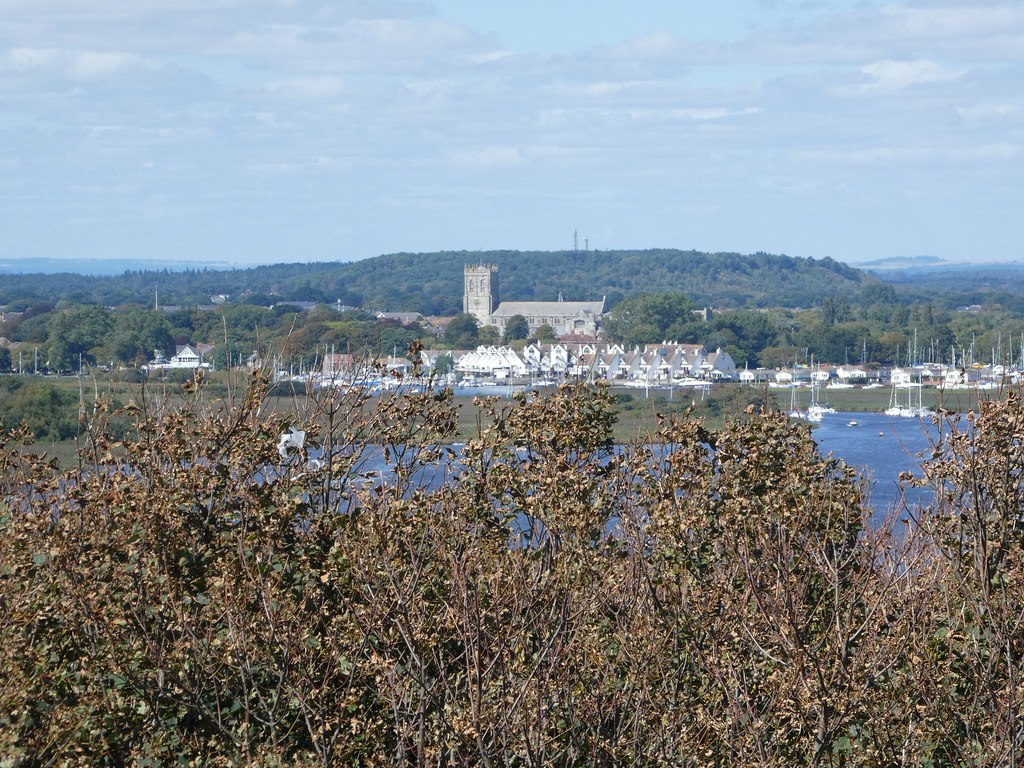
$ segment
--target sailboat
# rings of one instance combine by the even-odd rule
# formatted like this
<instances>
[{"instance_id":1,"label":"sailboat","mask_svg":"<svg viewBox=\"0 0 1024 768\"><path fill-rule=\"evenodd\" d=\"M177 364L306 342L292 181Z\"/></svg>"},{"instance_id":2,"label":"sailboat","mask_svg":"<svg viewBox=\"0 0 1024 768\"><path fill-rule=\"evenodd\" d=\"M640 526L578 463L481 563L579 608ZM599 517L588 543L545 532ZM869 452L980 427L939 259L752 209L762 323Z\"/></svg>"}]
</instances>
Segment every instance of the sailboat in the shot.
<instances>
[{"instance_id":1,"label":"sailboat","mask_svg":"<svg viewBox=\"0 0 1024 768\"><path fill-rule=\"evenodd\" d=\"M817 396L818 385L812 382L810 398L810 402L806 416L807 420L813 422L822 422L825 411L822 406L818 403Z\"/></svg>"},{"instance_id":2,"label":"sailboat","mask_svg":"<svg viewBox=\"0 0 1024 768\"><path fill-rule=\"evenodd\" d=\"M890 399L890 406L884 411L884 415L905 418L910 418L927 416L931 413L930 409L923 407L922 402L922 393L923 385L919 382L908 382L904 384L893 384ZM906 399L900 397L901 389L906 392ZM916 391L916 404L913 395Z\"/></svg>"},{"instance_id":3,"label":"sailboat","mask_svg":"<svg viewBox=\"0 0 1024 768\"><path fill-rule=\"evenodd\" d=\"M828 380L828 374L821 371L820 366L812 373L811 382L811 386L810 403L807 414L807 418L811 421L820 422L825 414L836 413L835 409L831 407L825 402L819 401L819 392L822 382ZM812 358L812 369L814 365Z\"/></svg>"},{"instance_id":4,"label":"sailboat","mask_svg":"<svg viewBox=\"0 0 1024 768\"><path fill-rule=\"evenodd\" d=\"M791 386L791 399L789 412L788 414L790 418L801 418L799 419L807 418L807 415L799 409L796 399L797 391L796 386Z\"/></svg>"}]
</instances>

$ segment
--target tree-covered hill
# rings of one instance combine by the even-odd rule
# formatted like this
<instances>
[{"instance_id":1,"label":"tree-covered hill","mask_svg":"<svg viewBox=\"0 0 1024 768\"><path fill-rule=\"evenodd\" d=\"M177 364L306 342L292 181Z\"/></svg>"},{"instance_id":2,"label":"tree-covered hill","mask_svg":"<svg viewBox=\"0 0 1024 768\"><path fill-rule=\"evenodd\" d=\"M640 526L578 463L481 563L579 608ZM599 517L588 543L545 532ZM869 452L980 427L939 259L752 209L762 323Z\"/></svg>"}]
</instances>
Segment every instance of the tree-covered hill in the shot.
<instances>
[{"instance_id":1,"label":"tree-covered hill","mask_svg":"<svg viewBox=\"0 0 1024 768\"><path fill-rule=\"evenodd\" d=\"M373 309L401 310L444 315L461 311L462 269L466 263L495 263L500 269L501 297L519 300L555 300L560 292L567 301L608 298L609 302L645 291L681 291L701 305L762 307L769 306L796 307L816 305L825 297L839 294L857 298L864 287L880 283L875 277L830 259L797 258L770 254L707 253L669 249L609 251L452 251L419 254L399 253L348 263L281 264L234 270L132 271L116 277L90 277L75 275L5 275L0 291L0 303L35 301L92 302L109 305L137 302L151 305L157 292L163 304L204 304L216 293L239 297L335 302Z\"/></svg>"},{"instance_id":2,"label":"tree-covered hill","mask_svg":"<svg viewBox=\"0 0 1024 768\"><path fill-rule=\"evenodd\" d=\"M895 286L909 300L927 300L941 296L946 306L955 306L981 304L1000 305L1017 312L1024 312L1024 265L1012 263L968 264L944 264L905 266L897 269L871 270L875 275L885 282Z\"/></svg>"}]
</instances>

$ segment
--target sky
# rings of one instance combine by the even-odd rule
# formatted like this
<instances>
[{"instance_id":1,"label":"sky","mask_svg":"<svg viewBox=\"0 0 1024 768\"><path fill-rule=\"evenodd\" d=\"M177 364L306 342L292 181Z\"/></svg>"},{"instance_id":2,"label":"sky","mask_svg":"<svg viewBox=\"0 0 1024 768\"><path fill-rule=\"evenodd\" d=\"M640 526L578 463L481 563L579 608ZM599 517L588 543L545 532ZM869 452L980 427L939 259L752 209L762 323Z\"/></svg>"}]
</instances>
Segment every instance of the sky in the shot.
<instances>
[{"instance_id":1,"label":"sky","mask_svg":"<svg viewBox=\"0 0 1024 768\"><path fill-rule=\"evenodd\" d=\"M833 258L850 263L925 255L949 261L1020 261L1024 232L1024 0L405 0L0 0L0 263L16 259L131 259L240 266L297 261L350 261L392 252L671 248Z\"/></svg>"}]
</instances>

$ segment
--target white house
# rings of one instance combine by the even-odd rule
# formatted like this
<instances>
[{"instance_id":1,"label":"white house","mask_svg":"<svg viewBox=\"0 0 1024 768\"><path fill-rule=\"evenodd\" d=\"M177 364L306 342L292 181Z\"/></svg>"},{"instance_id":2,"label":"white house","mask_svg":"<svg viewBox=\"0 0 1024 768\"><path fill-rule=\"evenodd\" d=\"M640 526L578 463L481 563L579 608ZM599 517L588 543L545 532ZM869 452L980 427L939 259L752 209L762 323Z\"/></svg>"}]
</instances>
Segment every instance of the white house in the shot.
<instances>
[{"instance_id":1,"label":"white house","mask_svg":"<svg viewBox=\"0 0 1024 768\"><path fill-rule=\"evenodd\" d=\"M904 387L909 386L912 382L912 375L911 371L906 370L899 368L893 368L890 374L890 378L892 386Z\"/></svg>"},{"instance_id":2,"label":"white house","mask_svg":"<svg viewBox=\"0 0 1024 768\"><path fill-rule=\"evenodd\" d=\"M496 378L521 377L528 375L530 371L529 366L509 347L481 346L474 351L462 355L455 364L455 369L459 372Z\"/></svg>"},{"instance_id":3,"label":"white house","mask_svg":"<svg viewBox=\"0 0 1024 768\"><path fill-rule=\"evenodd\" d=\"M175 355L167 361L160 350L154 350L154 360L143 367L146 371L172 369L208 369L212 368L211 364L203 362L202 356L197 349L190 344L177 346Z\"/></svg>"},{"instance_id":4,"label":"white house","mask_svg":"<svg viewBox=\"0 0 1024 768\"><path fill-rule=\"evenodd\" d=\"M943 386L948 388L963 387L969 383L968 374L965 368L947 367L943 373Z\"/></svg>"},{"instance_id":5,"label":"white house","mask_svg":"<svg viewBox=\"0 0 1024 768\"><path fill-rule=\"evenodd\" d=\"M836 377L843 381L848 381L851 379L867 379L867 372L863 369L841 366L836 369Z\"/></svg>"},{"instance_id":6,"label":"white house","mask_svg":"<svg viewBox=\"0 0 1024 768\"><path fill-rule=\"evenodd\" d=\"M701 366L702 375L707 378L715 379L730 378L735 374L736 370L735 363L729 354L719 348L714 352L708 353L704 362Z\"/></svg>"}]
</instances>

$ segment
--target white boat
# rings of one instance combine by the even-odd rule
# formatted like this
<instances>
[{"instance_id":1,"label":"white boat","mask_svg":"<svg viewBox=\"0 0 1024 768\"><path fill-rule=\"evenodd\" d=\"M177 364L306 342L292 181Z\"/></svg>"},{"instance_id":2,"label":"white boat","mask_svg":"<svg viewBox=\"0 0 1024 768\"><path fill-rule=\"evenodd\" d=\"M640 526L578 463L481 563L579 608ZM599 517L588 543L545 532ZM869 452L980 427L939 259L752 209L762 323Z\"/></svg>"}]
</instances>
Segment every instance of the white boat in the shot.
<instances>
[{"instance_id":1,"label":"white boat","mask_svg":"<svg viewBox=\"0 0 1024 768\"><path fill-rule=\"evenodd\" d=\"M883 413L888 416L906 418L924 417L931 414L931 410L922 406L922 385L918 383L908 383L910 384L893 385L890 400L890 405ZM899 396L903 390L907 393L905 400ZM916 390L916 404L913 394Z\"/></svg>"},{"instance_id":2,"label":"white boat","mask_svg":"<svg viewBox=\"0 0 1024 768\"><path fill-rule=\"evenodd\" d=\"M816 422L821 422L825 414L836 413L835 409L830 407L826 404L823 404L818 401L818 391L819 387L816 384L811 386L810 403L808 408L806 417L809 421Z\"/></svg>"},{"instance_id":3,"label":"white boat","mask_svg":"<svg viewBox=\"0 0 1024 768\"><path fill-rule=\"evenodd\" d=\"M796 387L791 387L791 397L790 408L788 414L790 418L797 418L802 419L807 418L807 414L800 410L796 402Z\"/></svg>"}]
</instances>

